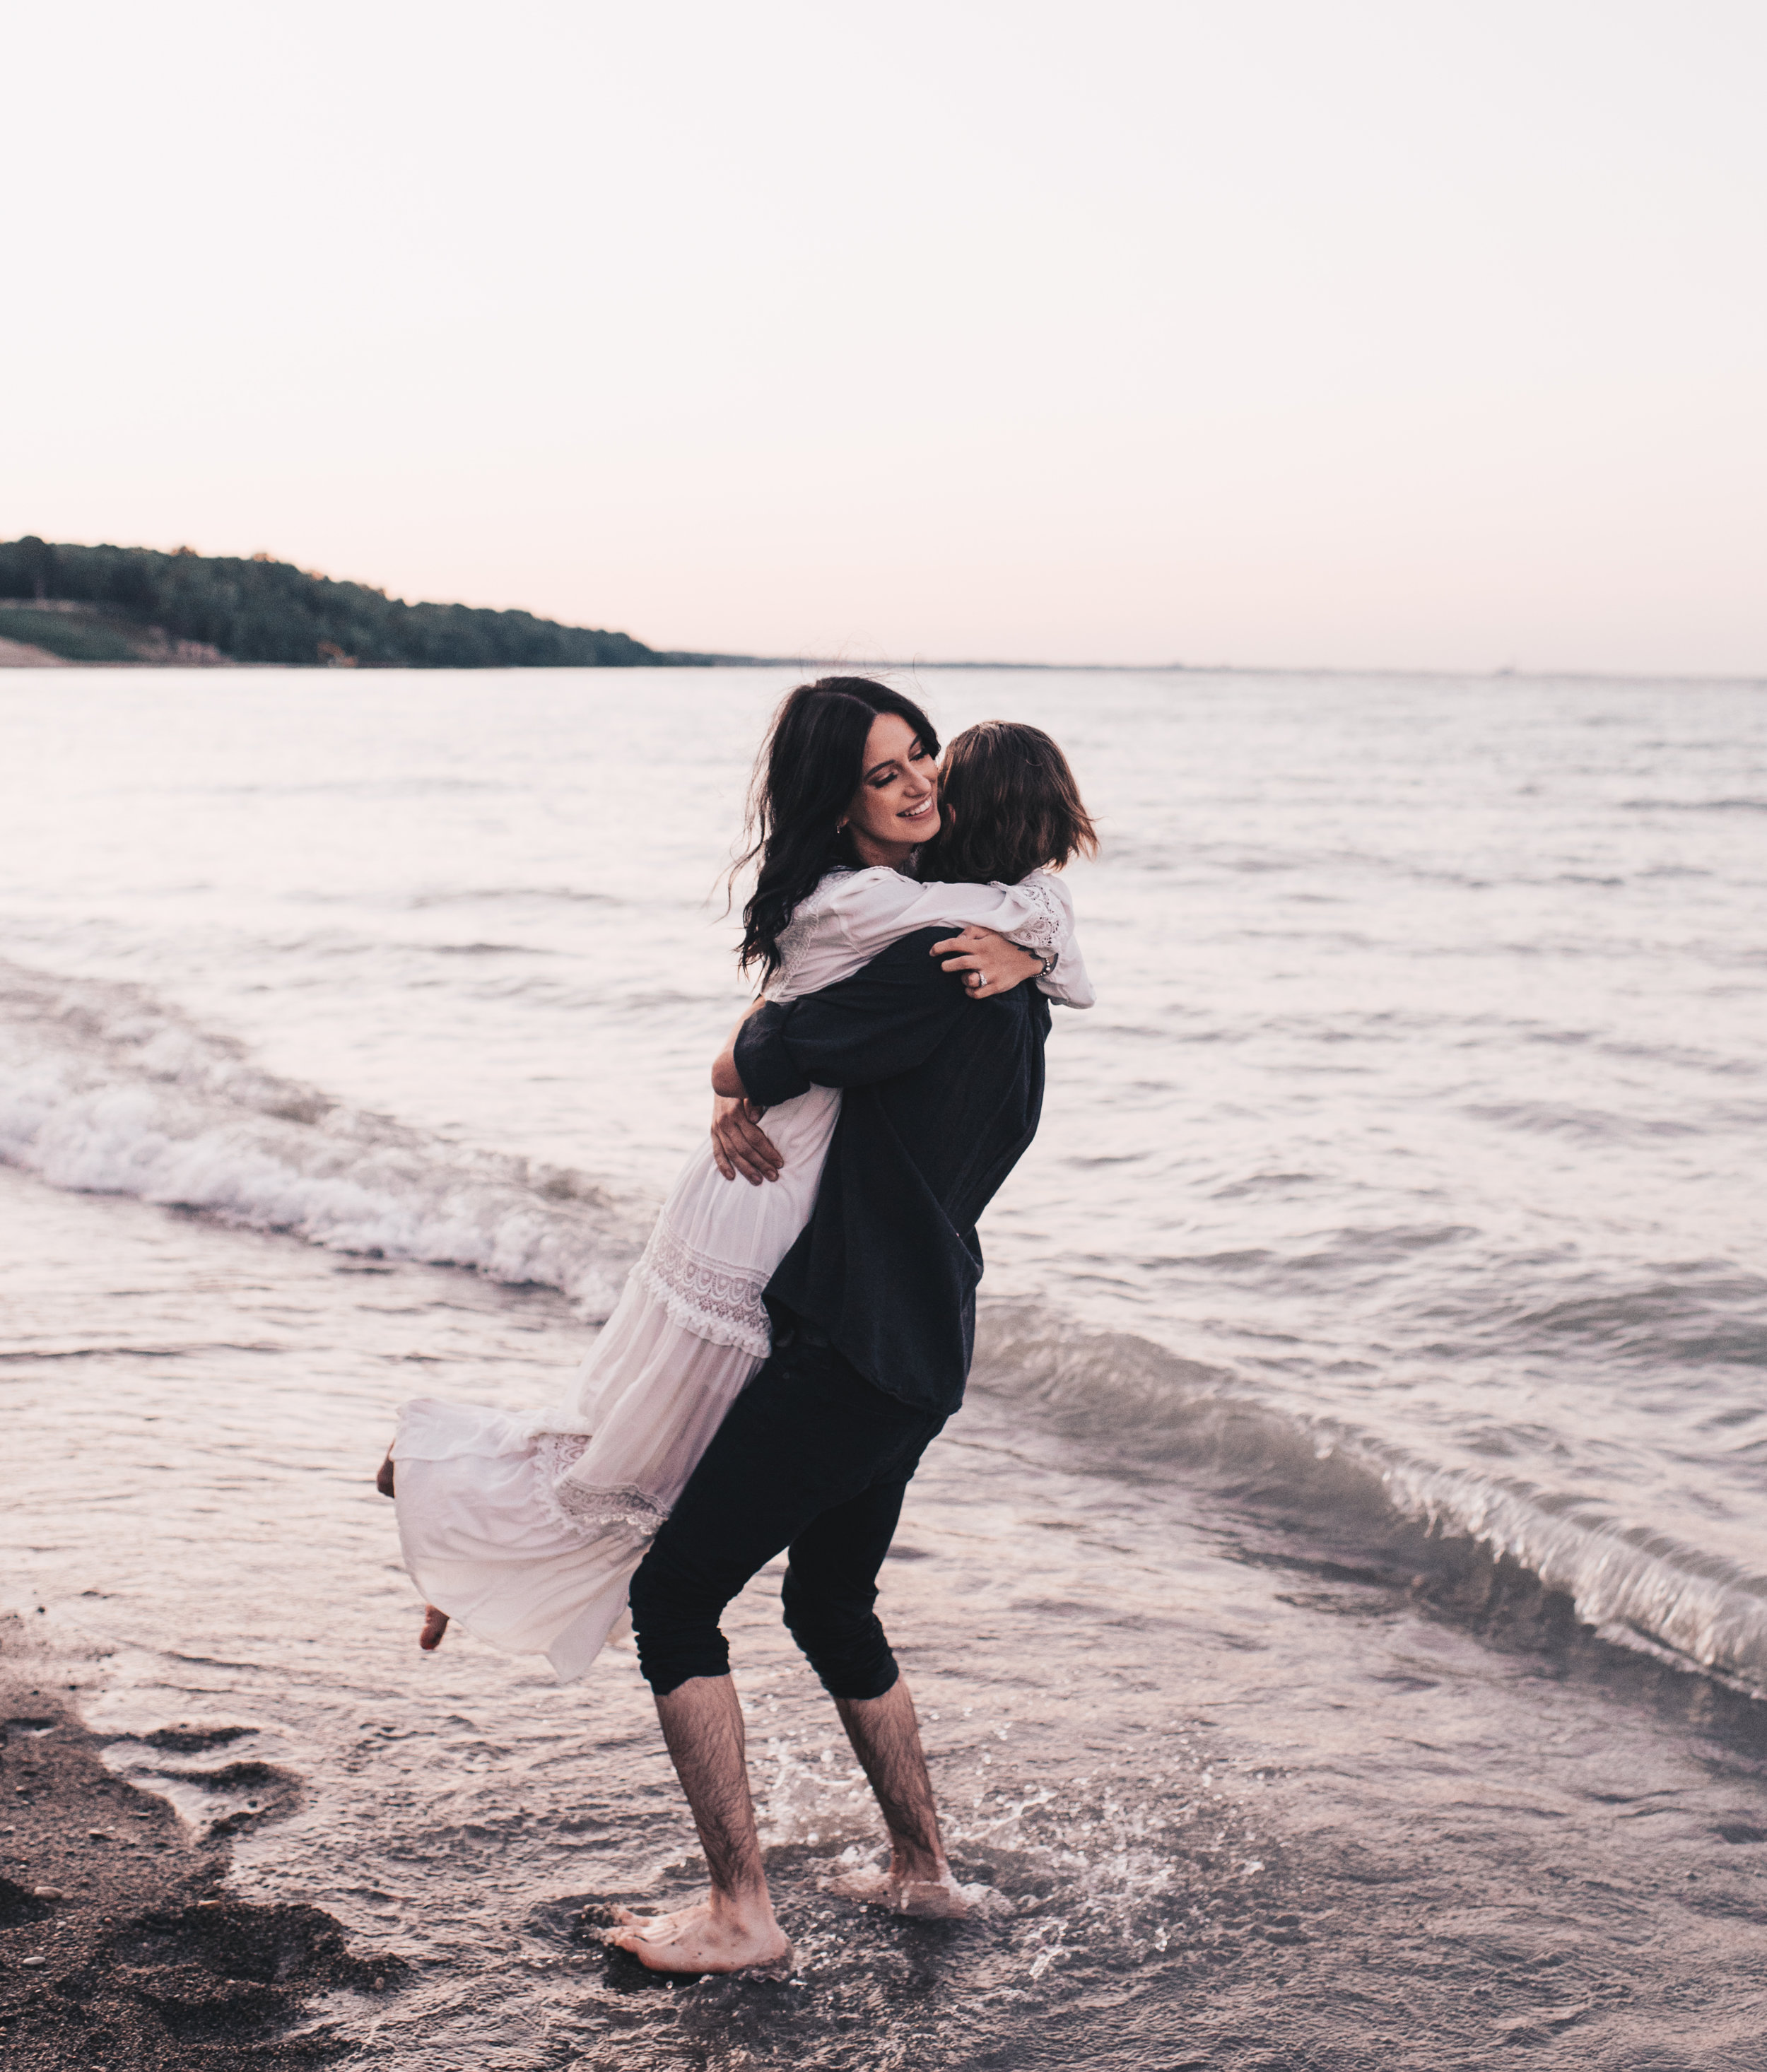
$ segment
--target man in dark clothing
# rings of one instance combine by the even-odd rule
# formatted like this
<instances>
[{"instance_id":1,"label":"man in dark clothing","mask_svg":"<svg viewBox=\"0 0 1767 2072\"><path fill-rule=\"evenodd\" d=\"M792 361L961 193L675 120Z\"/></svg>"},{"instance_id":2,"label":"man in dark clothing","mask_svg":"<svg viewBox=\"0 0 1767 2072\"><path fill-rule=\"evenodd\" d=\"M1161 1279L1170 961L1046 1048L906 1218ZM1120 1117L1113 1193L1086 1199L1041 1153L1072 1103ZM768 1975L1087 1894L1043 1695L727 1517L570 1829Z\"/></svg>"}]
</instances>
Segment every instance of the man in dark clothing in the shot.
<instances>
[{"instance_id":1,"label":"man in dark clothing","mask_svg":"<svg viewBox=\"0 0 1767 2072\"><path fill-rule=\"evenodd\" d=\"M929 954L945 931L931 928L898 943L849 980L792 1004L765 1006L743 1025L734 1048L735 1068L750 1100L771 1107L819 1084L846 1089L812 1219L776 1270L766 1294L769 1309L814 1326L874 1384L904 1403L949 1416L960 1406L972 1355L975 1289L983 1267L975 1227L978 1217L1035 1137L1042 1105L1049 1007L1042 993L1027 985L986 1002L971 1001Z\"/></svg>"},{"instance_id":2,"label":"man in dark clothing","mask_svg":"<svg viewBox=\"0 0 1767 2072\"><path fill-rule=\"evenodd\" d=\"M784 1616L834 1700L882 1808L893 1848L891 1870L855 1881L855 1891L916 1914L961 1914L966 1904L945 1861L912 1702L874 1610L877 1574L894 1532L904 1490L925 1448L961 1402L973 1348L975 1288L982 1268L975 1220L1034 1137L1041 1109L1048 1004L1029 985L981 1001L931 958L944 931L932 929L898 942L851 978L792 1003L764 1005L744 1023L714 1073L718 1092L771 1106L821 1083L846 1090L813 1213L767 1289L774 1350L727 1416L634 1577L630 1595L638 1652L706 1851L712 1885L708 1903L650 1921L632 1917L613 1938L655 1969L703 1972L784 1962L790 1948L772 1915L748 1791L741 1720L719 1619L725 1605L767 1561L789 1548Z\"/></svg>"}]
</instances>

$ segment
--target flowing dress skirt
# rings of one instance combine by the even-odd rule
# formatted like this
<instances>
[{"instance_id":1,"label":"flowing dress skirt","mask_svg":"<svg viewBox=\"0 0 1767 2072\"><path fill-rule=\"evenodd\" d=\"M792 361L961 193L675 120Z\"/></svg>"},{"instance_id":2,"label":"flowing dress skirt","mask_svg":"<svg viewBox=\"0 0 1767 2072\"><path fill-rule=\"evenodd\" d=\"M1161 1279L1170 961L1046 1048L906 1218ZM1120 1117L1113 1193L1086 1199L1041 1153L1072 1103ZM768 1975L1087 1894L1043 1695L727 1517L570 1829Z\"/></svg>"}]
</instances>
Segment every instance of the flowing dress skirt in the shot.
<instances>
[{"instance_id":1,"label":"flowing dress skirt","mask_svg":"<svg viewBox=\"0 0 1767 2072\"><path fill-rule=\"evenodd\" d=\"M707 1142L688 1160L610 1318L561 1401L546 1412L517 1416L482 1406L418 1399L402 1407L394 1445L396 1503L405 1565L422 1596L475 1636L511 1652L545 1652L563 1681L583 1676L624 1614L628 1580L732 1402L767 1356L770 1332L761 1294L777 1264L809 1219L840 1104L838 1091L818 1087L767 1112L765 1128L785 1161L780 1180L758 1187L721 1177Z\"/></svg>"}]
</instances>

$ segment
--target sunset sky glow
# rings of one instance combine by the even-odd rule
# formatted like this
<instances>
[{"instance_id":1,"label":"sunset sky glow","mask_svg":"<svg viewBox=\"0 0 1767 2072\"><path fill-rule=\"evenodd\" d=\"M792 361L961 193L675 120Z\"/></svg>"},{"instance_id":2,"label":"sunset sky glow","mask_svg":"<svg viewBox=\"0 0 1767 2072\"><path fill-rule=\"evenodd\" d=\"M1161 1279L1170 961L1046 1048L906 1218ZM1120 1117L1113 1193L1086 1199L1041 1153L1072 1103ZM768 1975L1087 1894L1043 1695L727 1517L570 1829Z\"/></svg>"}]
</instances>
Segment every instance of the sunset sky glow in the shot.
<instances>
[{"instance_id":1,"label":"sunset sky glow","mask_svg":"<svg viewBox=\"0 0 1767 2072\"><path fill-rule=\"evenodd\" d=\"M278 10L181 0L150 9L100 4L24 12L8 28L6 419L0 439L0 533L278 555L407 595L523 606L674 648L897 657L1767 673L1767 294L1766 10L1710 0L1370 0L822 6L335 4Z\"/></svg>"}]
</instances>

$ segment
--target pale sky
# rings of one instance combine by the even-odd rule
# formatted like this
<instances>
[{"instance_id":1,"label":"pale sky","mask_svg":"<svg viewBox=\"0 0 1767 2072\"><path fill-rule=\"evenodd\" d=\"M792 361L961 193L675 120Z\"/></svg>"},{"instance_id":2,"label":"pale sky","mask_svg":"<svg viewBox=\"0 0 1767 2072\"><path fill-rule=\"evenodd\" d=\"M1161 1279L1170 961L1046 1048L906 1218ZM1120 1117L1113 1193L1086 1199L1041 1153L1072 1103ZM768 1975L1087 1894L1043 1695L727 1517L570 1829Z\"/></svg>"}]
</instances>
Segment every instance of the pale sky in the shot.
<instances>
[{"instance_id":1,"label":"pale sky","mask_svg":"<svg viewBox=\"0 0 1767 2072\"><path fill-rule=\"evenodd\" d=\"M672 648L872 656L1767 673L1767 9L1757 0L1068 0L608 4L98 0L10 10L5 38L0 533L278 555L405 595L523 606Z\"/></svg>"}]
</instances>

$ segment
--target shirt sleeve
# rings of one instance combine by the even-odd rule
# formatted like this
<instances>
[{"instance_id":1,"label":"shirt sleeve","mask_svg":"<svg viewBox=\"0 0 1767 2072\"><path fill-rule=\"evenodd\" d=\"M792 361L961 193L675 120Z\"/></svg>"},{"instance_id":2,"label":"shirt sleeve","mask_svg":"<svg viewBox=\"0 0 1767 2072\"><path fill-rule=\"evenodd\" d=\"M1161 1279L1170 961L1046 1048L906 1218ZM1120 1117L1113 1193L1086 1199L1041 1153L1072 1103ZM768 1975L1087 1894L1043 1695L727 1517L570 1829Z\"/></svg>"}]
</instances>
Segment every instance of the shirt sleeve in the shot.
<instances>
[{"instance_id":1,"label":"shirt sleeve","mask_svg":"<svg viewBox=\"0 0 1767 2072\"><path fill-rule=\"evenodd\" d=\"M844 1087L870 1084L897 1076L925 1061L965 1011L975 1011L958 984L928 953L945 931L929 927L898 942L851 977L794 1001L768 1004L745 1022L735 1044L735 1063L748 1098L768 1107L803 1093L812 1085Z\"/></svg>"}]
</instances>

